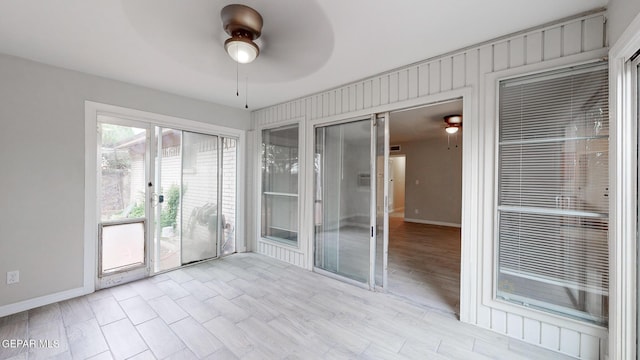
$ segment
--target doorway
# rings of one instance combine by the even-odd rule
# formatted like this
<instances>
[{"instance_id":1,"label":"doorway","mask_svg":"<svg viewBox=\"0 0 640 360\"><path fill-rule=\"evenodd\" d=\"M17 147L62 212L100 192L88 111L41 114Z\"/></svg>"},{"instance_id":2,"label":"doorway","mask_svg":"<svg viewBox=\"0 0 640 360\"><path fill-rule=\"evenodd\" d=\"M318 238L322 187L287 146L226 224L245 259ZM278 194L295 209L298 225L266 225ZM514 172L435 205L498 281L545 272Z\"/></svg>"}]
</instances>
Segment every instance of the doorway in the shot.
<instances>
[{"instance_id":1,"label":"doorway","mask_svg":"<svg viewBox=\"0 0 640 360\"><path fill-rule=\"evenodd\" d=\"M97 158L98 220L98 272L97 287L102 288L137 279L192 263L214 258L236 252L237 182L238 139L234 138L160 126L154 123L98 114Z\"/></svg>"},{"instance_id":2,"label":"doorway","mask_svg":"<svg viewBox=\"0 0 640 360\"><path fill-rule=\"evenodd\" d=\"M390 147L389 168L389 202L388 291L438 310L460 315L460 284L462 189L462 129L453 135L445 132L444 116L462 113L463 107L462 100L456 100L390 113L389 128Z\"/></svg>"}]
</instances>

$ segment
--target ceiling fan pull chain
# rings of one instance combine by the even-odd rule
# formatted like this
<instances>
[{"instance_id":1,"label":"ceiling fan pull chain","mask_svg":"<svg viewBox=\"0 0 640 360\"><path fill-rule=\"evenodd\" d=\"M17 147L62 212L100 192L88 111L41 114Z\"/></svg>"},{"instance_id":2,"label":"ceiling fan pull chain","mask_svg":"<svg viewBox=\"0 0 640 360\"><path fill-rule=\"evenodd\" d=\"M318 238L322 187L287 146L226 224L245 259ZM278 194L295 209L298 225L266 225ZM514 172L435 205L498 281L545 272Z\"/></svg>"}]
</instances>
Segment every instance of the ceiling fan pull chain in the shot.
<instances>
[{"instance_id":1,"label":"ceiling fan pull chain","mask_svg":"<svg viewBox=\"0 0 640 360\"><path fill-rule=\"evenodd\" d=\"M239 62L236 61L236 96L239 96Z\"/></svg>"},{"instance_id":2,"label":"ceiling fan pull chain","mask_svg":"<svg viewBox=\"0 0 640 360\"><path fill-rule=\"evenodd\" d=\"M245 109L248 109L248 75L245 80Z\"/></svg>"}]
</instances>

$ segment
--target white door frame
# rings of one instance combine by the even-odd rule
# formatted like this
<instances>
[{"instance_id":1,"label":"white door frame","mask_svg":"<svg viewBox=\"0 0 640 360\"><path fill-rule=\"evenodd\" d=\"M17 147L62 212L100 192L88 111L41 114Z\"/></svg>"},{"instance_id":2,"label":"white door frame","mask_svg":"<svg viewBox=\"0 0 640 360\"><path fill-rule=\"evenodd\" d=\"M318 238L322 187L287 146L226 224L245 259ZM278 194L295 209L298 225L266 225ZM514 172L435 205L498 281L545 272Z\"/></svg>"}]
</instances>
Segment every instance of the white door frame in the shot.
<instances>
[{"instance_id":1,"label":"white door frame","mask_svg":"<svg viewBox=\"0 0 640 360\"><path fill-rule=\"evenodd\" d=\"M236 195L237 211L236 226L237 252L246 251L246 240L244 234L245 222L243 209L245 202L245 181L246 131L170 116L89 101L85 101L85 196L84 231L84 268L83 289L85 293L91 293L96 289L97 279L97 263L98 259L97 246L98 225L97 208L97 196L98 192L97 183L98 176L97 165L97 115L104 115L151 125L171 128L237 139L238 143L237 164L237 186ZM150 248L153 242L149 241Z\"/></svg>"},{"instance_id":2,"label":"white door frame","mask_svg":"<svg viewBox=\"0 0 640 360\"><path fill-rule=\"evenodd\" d=\"M638 191L637 187L638 177L637 167L638 163L638 130L637 77L631 60L640 48L640 13L632 22L609 51L610 113L610 194L610 275L609 342L609 359L635 359L637 355L636 341L637 337L637 251Z\"/></svg>"}]
</instances>

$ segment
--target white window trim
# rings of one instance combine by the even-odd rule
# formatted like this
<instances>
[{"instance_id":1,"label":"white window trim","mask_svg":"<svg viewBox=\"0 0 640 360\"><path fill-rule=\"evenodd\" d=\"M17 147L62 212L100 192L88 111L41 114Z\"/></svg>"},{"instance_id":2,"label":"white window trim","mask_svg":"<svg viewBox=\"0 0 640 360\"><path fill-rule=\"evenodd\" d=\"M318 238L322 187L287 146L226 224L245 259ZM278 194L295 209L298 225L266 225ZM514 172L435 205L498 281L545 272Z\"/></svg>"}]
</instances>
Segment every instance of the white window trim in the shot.
<instances>
[{"instance_id":1,"label":"white window trim","mask_svg":"<svg viewBox=\"0 0 640 360\"><path fill-rule=\"evenodd\" d=\"M609 359L636 359L636 327L637 295L636 276L637 208L638 204L637 189L637 145L638 123L636 97L635 93L637 78L633 78L633 72L629 60L640 48L640 13L631 23L609 51L610 67L609 71L610 91L610 177L610 200L610 288Z\"/></svg>"},{"instance_id":2,"label":"white window trim","mask_svg":"<svg viewBox=\"0 0 640 360\"><path fill-rule=\"evenodd\" d=\"M84 270L83 287L85 294L91 293L95 290L97 275L97 237L98 233L97 210L97 115L107 115L147 123L159 126L174 127L184 130L232 138L238 139L237 170L238 174L237 191L236 249L238 253L246 251L246 243L244 234L245 222L244 218L245 190L245 165L246 131L165 115L122 107L89 101L85 101L85 172L84 255Z\"/></svg>"},{"instance_id":3,"label":"white window trim","mask_svg":"<svg viewBox=\"0 0 640 360\"><path fill-rule=\"evenodd\" d=\"M513 304L496 298L496 285L497 233L498 161L498 131L499 83L503 80L524 76L600 61L606 57L607 51L602 49L589 52L507 70L485 74L484 79L485 97L484 150L486 158L484 177L484 183L489 185L484 187L484 209L481 213L484 233L483 234L484 241L480 250L482 254L480 258L482 273L478 286L481 292L482 304L495 309L522 316L601 338L606 338L608 333L607 328L543 311Z\"/></svg>"},{"instance_id":4,"label":"white window trim","mask_svg":"<svg viewBox=\"0 0 640 360\"><path fill-rule=\"evenodd\" d=\"M305 234L303 209L305 209L304 203L305 185L305 172L304 154L305 148L304 144L305 124L305 117L299 117L287 121L279 122L276 124L267 124L258 127L256 133L257 139L255 153L257 161L255 165L258 170L257 182L255 188L256 192L255 237L257 240L259 249L259 243L267 243L267 244L303 254L308 251L307 243L301 235ZM298 125L298 207L297 211L298 217L298 224L297 245L293 245L267 238L262 237L262 175L262 131L267 130L276 129L291 125Z\"/></svg>"}]
</instances>

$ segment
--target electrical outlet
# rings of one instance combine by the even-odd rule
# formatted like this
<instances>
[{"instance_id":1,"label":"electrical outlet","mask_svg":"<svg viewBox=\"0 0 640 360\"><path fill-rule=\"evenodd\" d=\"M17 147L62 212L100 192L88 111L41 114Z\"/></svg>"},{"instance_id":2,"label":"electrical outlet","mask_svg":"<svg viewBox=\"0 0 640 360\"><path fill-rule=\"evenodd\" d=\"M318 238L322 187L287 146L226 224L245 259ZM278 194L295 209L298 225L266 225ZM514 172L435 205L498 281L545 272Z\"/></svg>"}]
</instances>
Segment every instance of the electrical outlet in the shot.
<instances>
[{"instance_id":1,"label":"electrical outlet","mask_svg":"<svg viewBox=\"0 0 640 360\"><path fill-rule=\"evenodd\" d=\"M414 212L415 214L419 214L419 209L415 209Z\"/></svg>"},{"instance_id":2,"label":"electrical outlet","mask_svg":"<svg viewBox=\"0 0 640 360\"><path fill-rule=\"evenodd\" d=\"M19 271L17 270L13 271L11 271L7 272L7 284L12 284L19 283Z\"/></svg>"}]
</instances>

